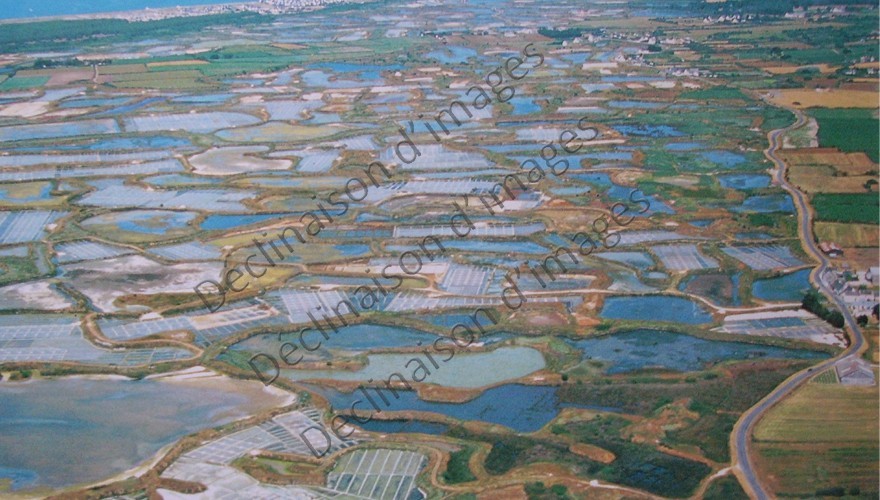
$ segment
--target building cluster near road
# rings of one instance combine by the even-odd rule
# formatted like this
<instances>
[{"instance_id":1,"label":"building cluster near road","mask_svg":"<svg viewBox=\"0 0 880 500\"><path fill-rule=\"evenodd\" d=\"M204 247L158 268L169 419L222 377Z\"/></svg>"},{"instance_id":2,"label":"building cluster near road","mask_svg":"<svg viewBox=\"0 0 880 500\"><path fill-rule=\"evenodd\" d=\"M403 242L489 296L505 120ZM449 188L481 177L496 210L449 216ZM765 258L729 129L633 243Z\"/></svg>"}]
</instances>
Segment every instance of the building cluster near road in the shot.
<instances>
[{"instance_id":1,"label":"building cluster near road","mask_svg":"<svg viewBox=\"0 0 880 500\"><path fill-rule=\"evenodd\" d=\"M876 313L875 309L880 303L880 292L878 288L880 284L880 267L873 267L860 271L851 271L847 269L827 269L822 278L830 287L833 291L847 306L853 316L868 316Z\"/></svg>"}]
</instances>

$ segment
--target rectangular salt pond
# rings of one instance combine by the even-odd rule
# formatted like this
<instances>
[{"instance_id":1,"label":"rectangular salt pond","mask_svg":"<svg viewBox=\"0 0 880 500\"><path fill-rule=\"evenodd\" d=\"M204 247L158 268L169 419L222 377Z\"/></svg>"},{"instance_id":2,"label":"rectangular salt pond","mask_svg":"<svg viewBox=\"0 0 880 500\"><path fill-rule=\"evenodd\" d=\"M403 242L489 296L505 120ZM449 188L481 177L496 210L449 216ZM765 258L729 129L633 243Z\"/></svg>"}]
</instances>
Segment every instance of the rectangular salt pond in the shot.
<instances>
[{"instance_id":1,"label":"rectangular salt pond","mask_svg":"<svg viewBox=\"0 0 880 500\"><path fill-rule=\"evenodd\" d=\"M113 151L136 150L141 151L145 149L160 149L164 150L176 148L183 148L190 149L193 145L188 139L168 136L146 136L144 137L120 137L106 138L98 140L92 139L80 143L34 147L25 147L10 149L10 152L44 153L49 150L54 151Z\"/></svg>"},{"instance_id":2,"label":"rectangular salt pond","mask_svg":"<svg viewBox=\"0 0 880 500\"><path fill-rule=\"evenodd\" d=\"M126 131L135 132L167 131L180 130L195 133L211 133L222 129L261 123L260 119L249 114L230 112L207 112L203 113L167 114L131 117L123 119Z\"/></svg>"},{"instance_id":3,"label":"rectangular salt pond","mask_svg":"<svg viewBox=\"0 0 880 500\"><path fill-rule=\"evenodd\" d=\"M11 244L37 241L42 237L45 227L66 215L64 212L46 211L38 211L4 212L0 211L0 244Z\"/></svg>"},{"instance_id":4,"label":"rectangular salt pond","mask_svg":"<svg viewBox=\"0 0 880 500\"><path fill-rule=\"evenodd\" d=\"M207 178L196 176L181 174L168 174L155 176L144 179L145 182L158 186L192 185L208 185L222 183L224 179L214 178Z\"/></svg>"},{"instance_id":5,"label":"rectangular salt pond","mask_svg":"<svg viewBox=\"0 0 880 500\"><path fill-rule=\"evenodd\" d=\"M89 260L99 260L133 254L135 251L127 247L115 246L103 243L83 240L79 241L66 243L55 245L54 249L59 263L70 263Z\"/></svg>"},{"instance_id":6,"label":"rectangular salt pond","mask_svg":"<svg viewBox=\"0 0 880 500\"><path fill-rule=\"evenodd\" d=\"M301 158L296 167L297 171L309 173L319 173L329 171L340 154L336 151L318 152L320 151L310 152L306 152L300 151L291 153Z\"/></svg>"},{"instance_id":7,"label":"rectangular salt pond","mask_svg":"<svg viewBox=\"0 0 880 500\"><path fill-rule=\"evenodd\" d=\"M39 165L95 163L118 163L138 161L139 162L167 158L172 155L171 151L144 151L146 152L122 153L93 153L58 155L41 154L37 155L22 155L6 156L0 155L0 167L23 167Z\"/></svg>"},{"instance_id":8,"label":"rectangular salt pond","mask_svg":"<svg viewBox=\"0 0 880 500\"><path fill-rule=\"evenodd\" d=\"M120 185L110 185L84 196L79 203L85 205L97 206L111 208L131 207L154 208L171 208L178 209L189 208L207 211L243 212L248 208L243 205L242 200L253 197L254 193L242 191L210 190L202 189L180 190L151 190L134 186Z\"/></svg>"},{"instance_id":9,"label":"rectangular salt pond","mask_svg":"<svg viewBox=\"0 0 880 500\"><path fill-rule=\"evenodd\" d=\"M537 255L548 253L548 249L536 243L529 241L491 241L469 240L442 240L441 244L448 249L472 252L501 253L513 253ZM416 251L420 248L416 245L388 245L385 249L392 252Z\"/></svg>"},{"instance_id":10,"label":"rectangular salt pond","mask_svg":"<svg viewBox=\"0 0 880 500\"><path fill-rule=\"evenodd\" d=\"M442 145L428 144L417 145L420 155L411 163L403 163L400 167L405 170L434 170L465 169L472 170L490 167L495 164L487 159L483 155L471 152L452 150ZM380 160L389 164L402 164L392 147L381 152Z\"/></svg>"},{"instance_id":11,"label":"rectangular salt pond","mask_svg":"<svg viewBox=\"0 0 880 500\"><path fill-rule=\"evenodd\" d=\"M649 254L642 252L600 252L595 255L600 258L629 265L643 271L655 265L653 258Z\"/></svg>"},{"instance_id":12,"label":"rectangular salt pond","mask_svg":"<svg viewBox=\"0 0 880 500\"><path fill-rule=\"evenodd\" d=\"M58 138L91 135L98 135L119 133L120 129L115 120L104 119L102 120L94 120L72 121L65 123L54 123L0 127L0 142Z\"/></svg>"},{"instance_id":13,"label":"rectangular salt pond","mask_svg":"<svg viewBox=\"0 0 880 500\"><path fill-rule=\"evenodd\" d=\"M58 316L18 315L0 317L0 362L64 361L96 365L115 365L128 366L145 365L158 362L185 359L194 356L190 351L179 348L159 348L112 350L99 348L85 339L77 318L72 316Z\"/></svg>"},{"instance_id":14,"label":"rectangular salt pond","mask_svg":"<svg viewBox=\"0 0 880 500\"><path fill-rule=\"evenodd\" d=\"M508 224L476 225L469 233L469 237L504 237L527 236L545 229L544 223L532 223L530 224ZM441 225L405 226L394 226L394 238L412 238L430 236L457 236L448 223Z\"/></svg>"},{"instance_id":15,"label":"rectangular salt pond","mask_svg":"<svg viewBox=\"0 0 880 500\"><path fill-rule=\"evenodd\" d=\"M185 171L183 166L177 159L167 159L147 163L98 167L77 167L69 166L41 169L27 169L11 172L0 172L0 182L15 181L42 180L62 178L103 177L110 176L147 175L168 172L174 172Z\"/></svg>"},{"instance_id":16,"label":"rectangular salt pond","mask_svg":"<svg viewBox=\"0 0 880 500\"><path fill-rule=\"evenodd\" d=\"M704 240L708 238L696 236L690 236L669 231L655 230L639 230L635 231L619 231L621 238L619 244L624 246L640 244L641 243L682 240Z\"/></svg>"},{"instance_id":17,"label":"rectangular salt pond","mask_svg":"<svg viewBox=\"0 0 880 500\"><path fill-rule=\"evenodd\" d=\"M663 245L651 247L651 251L657 256L668 270L677 271L684 271L717 268L719 263L714 259L703 255L696 245Z\"/></svg>"},{"instance_id":18,"label":"rectangular salt pond","mask_svg":"<svg viewBox=\"0 0 880 500\"><path fill-rule=\"evenodd\" d=\"M211 245L195 241L175 245L149 248L148 252L168 260L179 261L210 260L219 259L220 255L220 249Z\"/></svg>"},{"instance_id":19,"label":"rectangular salt pond","mask_svg":"<svg viewBox=\"0 0 880 500\"><path fill-rule=\"evenodd\" d=\"M272 120L303 120L306 116L306 111L317 109L325 105L323 101L318 100L310 101L278 100L280 101L265 101L260 104L267 112Z\"/></svg>"},{"instance_id":20,"label":"rectangular salt pond","mask_svg":"<svg viewBox=\"0 0 880 500\"><path fill-rule=\"evenodd\" d=\"M755 270L768 270L781 268L796 267L803 265L802 261L793 255L790 248L776 245L777 246L724 247L720 250L750 267Z\"/></svg>"}]
</instances>

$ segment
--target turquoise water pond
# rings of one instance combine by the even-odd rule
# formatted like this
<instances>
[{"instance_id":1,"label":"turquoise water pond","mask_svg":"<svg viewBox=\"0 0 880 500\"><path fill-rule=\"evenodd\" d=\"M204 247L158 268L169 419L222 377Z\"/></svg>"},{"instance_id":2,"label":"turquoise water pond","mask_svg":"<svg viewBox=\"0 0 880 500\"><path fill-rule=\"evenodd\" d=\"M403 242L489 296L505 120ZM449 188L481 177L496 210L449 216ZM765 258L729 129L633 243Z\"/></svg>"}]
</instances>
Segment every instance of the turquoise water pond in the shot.
<instances>
[{"instance_id":1,"label":"turquoise water pond","mask_svg":"<svg viewBox=\"0 0 880 500\"><path fill-rule=\"evenodd\" d=\"M795 209L793 202L790 196L786 194L779 194L777 195L768 195L752 196L745 199L741 206L731 208L730 211L741 213L771 213L775 212L794 213Z\"/></svg>"},{"instance_id":2,"label":"turquoise water pond","mask_svg":"<svg viewBox=\"0 0 880 500\"><path fill-rule=\"evenodd\" d=\"M420 411L437 413L464 421L475 420L504 425L518 432L535 432L555 418L563 408L582 408L606 411L620 411L616 408L581 405L561 402L557 394L557 388L549 386L530 386L518 384L507 384L487 390L476 398L464 403L443 403L422 401L414 391L397 391L398 398L388 395L390 405L385 407L379 399L379 409L383 411ZM337 409L348 409L358 399L364 401L357 408L370 408L361 392L345 393L322 387L316 389ZM371 397L375 400L379 398L370 390Z\"/></svg>"},{"instance_id":3,"label":"turquoise water pond","mask_svg":"<svg viewBox=\"0 0 880 500\"><path fill-rule=\"evenodd\" d=\"M713 151L708 151L700 153L703 158L711 162L719 165L725 168L731 168L736 166L745 162L746 158L740 154L722 150L715 150Z\"/></svg>"},{"instance_id":4,"label":"turquoise water pond","mask_svg":"<svg viewBox=\"0 0 880 500\"><path fill-rule=\"evenodd\" d=\"M512 115L517 116L525 115L541 111L541 107L535 103L533 98L529 97L513 97L507 102L513 106Z\"/></svg>"},{"instance_id":5,"label":"turquoise water pond","mask_svg":"<svg viewBox=\"0 0 880 500\"><path fill-rule=\"evenodd\" d=\"M689 324L703 324L712 322L712 315L695 302L687 298L658 295L636 297L624 296L609 297L605 301L600 317L608 319L634 320L670 322Z\"/></svg>"},{"instance_id":6,"label":"turquoise water pond","mask_svg":"<svg viewBox=\"0 0 880 500\"><path fill-rule=\"evenodd\" d=\"M413 360L418 360L425 365L430 373L422 382L448 387L463 388L479 388L522 377L546 367L543 355L535 349L524 347L500 347L494 350L486 352L463 352L459 349L453 358L446 361L448 354L439 352L432 353L440 367L434 368L425 355L417 353L371 354L367 356L368 364L359 370L281 370L282 375L292 380L312 380L323 379L365 382L372 380L386 380L394 373L402 374L409 381L422 377L421 365Z\"/></svg>"},{"instance_id":7,"label":"turquoise water pond","mask_svg":"<svg viewBox=\"0 0 880 500\"><path fill-rule=\"evenodd\" d=\"M583 359L599 361L608 364L604 373L611 374L627 373L650 368L666 369L680 372L701 370L715 363L730 360L757 359L823 359L829 356L822 352L758 345L745 343L708 340L684 334L666 331L649 329L640 329L606 336L569 342L575 347L583 352Z\"/></svg>"},{"instance_id":8,"label":"turquoise water pond","mask_svg":"<svg viewBox=\"0 0 880 500\"><path fill-rule=\"evenodd\" d=\"M692 220L688 221L689 224L693 226L702 228L707 227L716 221L713 219L698 219L696 220Z\"/></svg>"},{"instance_id":9,"label":"turquoise water pond","mask_svg":"<svg viewBox=\"0 0 880 500\"><path fill-rule=\"evenodd\" d=\"M733 174L729 175L724 175L717 177L722 187L743 190L762 188L768 187L771 181L770 176L761 174Z\"/></svg>"},{"instance_id":10,"label":"turquoise water pond","mask_svg":"<svg viewBox=\"0 0 880 500\"><path fill-rule=\"evenodd\" d=\"M770 301L792 301L796 302L801 301L806 293L811 287L809 281L810 269L803 269L783 276L756 280L753 284L752 289L752 295L758 299Z\"/></svg>"},{"instance_id":11,"label":"turquoise water pond","mask_svg":"<svg viewBox=\"0 0 880 500\"><path fill-rule=\"evenodd\" d=\"M223 214L214 214L206 217L199 226L206 230L225 230L249 225L285 216L290 214L231 214L227 215Z\"/></svg>"},{"instance_id":12,"label":"turquoise water pond","mask_svg":"<svg viewBox=\"0 0 880 500\"><path fill-rule=\"evenodd\" d=\"M81 150L94 151L108 151L154 149L161 149L184 148L193 145L188 139L167 136L148 136L146 137L121 137L108 139L92 140L62 145L52 144L51 151L77 151ZM36 152L43 153L47 151L47 146L40 147L25 147L10 149L10 151L23 152Z\"/></svg>"},{"instance_id":13,"label":"turquoise water pond","mask_svg":"<svg viewBox=\"0 0 880 500\"><path fill-rule=\"evenodd\" d=\"M183 212L159 210L132 210L123 212L113 212L92 217L82 222L84 226L115 224L120 230L143 234L163 235L172 230L186 228L188 224L196 218L198 214L194 212Z\"/></svg>"},{"instance_id":14,"label":"turquoise water pond","mask_svg":"<svg viewBox=\"0 0 880 500\"><path fill-rule=\"evenodd\" d=\"M190 212L173 212L145 211L143 212L133 213L124 219L120 218L118 225L121 230L150 234L164 234L168 228L180 228L185 227L187 223L191 221L195 218L195 214Z\"/></svg>"}]
</instances>

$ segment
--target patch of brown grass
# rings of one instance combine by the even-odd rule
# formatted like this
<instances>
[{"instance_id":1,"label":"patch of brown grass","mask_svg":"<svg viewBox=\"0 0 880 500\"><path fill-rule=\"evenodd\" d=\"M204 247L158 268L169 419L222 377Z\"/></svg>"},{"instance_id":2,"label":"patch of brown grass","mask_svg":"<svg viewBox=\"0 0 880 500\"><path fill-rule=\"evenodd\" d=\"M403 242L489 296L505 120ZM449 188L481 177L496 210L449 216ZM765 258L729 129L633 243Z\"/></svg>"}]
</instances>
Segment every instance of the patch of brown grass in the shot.
<instances>
[{"instance_id":1,"label":"patch of brown grass","mask_svg":"<svg viewBox=\"0 0 880 500\"><path fill-rule=\"evenodd\" d=\"M803 89L775 89L769 93L769 100L779 106L803 109L812 107L835 108L862 108L877 109L877 91L871 91L840 89L817 89L813 90Z\"/></svg>"},{"instance_id":2,"label":"patch of brown grass","mask_svg":"<svg viewBox=\"0 0 880 500\"><path fill-rule=\"evenodd\" d=\"M609 451L596 446L583 443L576 443L569 446L569 451L575 455L582 456L601 463L608 464L614 461L616 457L613 453Z\"/></svg>"}]
</instances>

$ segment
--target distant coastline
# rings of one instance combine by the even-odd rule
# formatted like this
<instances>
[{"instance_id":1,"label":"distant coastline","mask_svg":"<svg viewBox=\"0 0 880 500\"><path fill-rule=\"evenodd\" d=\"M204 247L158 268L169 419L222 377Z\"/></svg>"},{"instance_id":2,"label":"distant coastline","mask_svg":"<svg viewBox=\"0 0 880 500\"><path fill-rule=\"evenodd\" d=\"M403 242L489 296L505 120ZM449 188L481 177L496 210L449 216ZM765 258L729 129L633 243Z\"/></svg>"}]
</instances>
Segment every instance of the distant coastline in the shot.
<instances>
[{"instance_id":1,"label":"distant coastline","mask_svg":"<svg viewBox=\"0 0 880 500\"><path fill-rule=\"evenodd\" d=\"M102 11L82 13L63 13L55 15L36 15L32 17L3 17L6 13L0 12L0 24L24 23L65 20L123 19L132 22L146 22L178 17L186 17L245 12L252 12L262 14L280 14L310 10L317 10L334 4L357 3L366 3L373 0L249 0L225 3L208 0L173 0L177 3L198 2L192 5L180 5L160 7L139 6L135 3L144 3L148 0L132 0L132 8L125 10ZM19 7L19 10L26 8L29 2L25 1L25 5ZM117 3L112 8L118 8Z\"/></svg>"}]
</instances>

